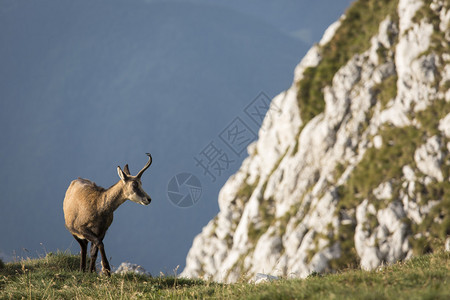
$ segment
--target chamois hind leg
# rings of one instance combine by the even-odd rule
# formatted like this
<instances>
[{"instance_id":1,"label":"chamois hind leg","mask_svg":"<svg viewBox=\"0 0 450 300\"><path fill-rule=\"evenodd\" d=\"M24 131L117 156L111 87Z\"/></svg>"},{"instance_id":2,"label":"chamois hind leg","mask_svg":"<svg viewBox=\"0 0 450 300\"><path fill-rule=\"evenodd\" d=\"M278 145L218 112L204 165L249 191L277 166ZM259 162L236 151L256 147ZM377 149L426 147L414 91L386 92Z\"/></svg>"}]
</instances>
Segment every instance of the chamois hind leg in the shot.
<instances>
[{"instance_id":1,"label":"chamois hind leg","mask_svg":"<svg viewBox=\"0 0 450 300\"><path fill-rule=\"evenodd\" d=\"M81 239L74 235L73 235L74 237L80 245L81 250L80 269L81 272L85 272L86 268L86 263L87 247L88 241L84 239Z\"/></svg>"},{"instance_id":2,"label":"chamois hind leg","mask_svg":"<svg viewBox=\"0 0 450 300\"><path fill-rule=\"evenodd\" d=\"M91 261L90 262L89 271L92 272L96 272L96 263L98 252L98 247L93 243L91 243L90 256Z\"/></svg>"},{"instance_id":3,"label":"chamois hind leg","mask_svg":"<svg viewBox=\"0 0 450 300\"><path fill-rule=\"evenodd\" d=\"M100 252L101 256L102 272L107 275L110 276L111 272L111 269L105 253L104 246L102 240L93 233L88 229L86 229L83 233L86 238L90 241L92 242L94 249L96 248L101 251ZM92 265L92 256L91 259L91 263L90 268ZM91 247L91 254L93 250ZM95 252L97 251L96 249Z\"/></svg>"}]
</instances>

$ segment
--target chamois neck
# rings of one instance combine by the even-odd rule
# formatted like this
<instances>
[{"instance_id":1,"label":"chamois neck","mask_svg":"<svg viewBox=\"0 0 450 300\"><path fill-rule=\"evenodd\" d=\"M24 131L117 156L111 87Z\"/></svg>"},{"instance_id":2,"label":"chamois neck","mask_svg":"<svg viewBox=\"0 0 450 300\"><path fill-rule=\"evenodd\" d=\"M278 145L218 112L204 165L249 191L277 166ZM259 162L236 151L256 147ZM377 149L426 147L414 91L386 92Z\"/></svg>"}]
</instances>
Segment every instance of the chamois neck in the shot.
<instances>
[{"instance_id":1,"label":"chamois neck","mask_svg":"<svg viewBox=\"0 0 450 300\"><path fill-rule=\"evenodd\" d=\"M127 200L124 195L123 192L123 183L120 179L118 182L103 192L102 210L105 211L113 212L114 211L122 204Z\"/></svg>"}]
</instances>

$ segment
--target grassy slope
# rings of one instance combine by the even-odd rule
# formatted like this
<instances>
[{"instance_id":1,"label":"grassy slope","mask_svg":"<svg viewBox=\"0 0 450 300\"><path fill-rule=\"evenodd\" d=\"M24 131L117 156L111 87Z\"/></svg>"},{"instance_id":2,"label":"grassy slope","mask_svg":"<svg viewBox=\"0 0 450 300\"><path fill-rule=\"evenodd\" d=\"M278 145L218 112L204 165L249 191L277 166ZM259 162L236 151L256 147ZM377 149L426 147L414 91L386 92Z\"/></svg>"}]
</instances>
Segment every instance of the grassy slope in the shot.
<instances>
[{"instance_id":1,"label":"grassy slope","mask_svg":"<svg viewBox=\"0 0 450 300\"><path fill-rule=\"evenodd\" d=\"M98 275L78 272L78 256L63 254L48 255L44 258L5 264L0 270L0 299L42 298L88 299L92 298L127 299L144 298L148 299L173 298L225 298L276 299L299 298L317 299L330 298L347 299L351 298L358 299L410 298L415 299L450 299L450 252L441 252L433 254L417 257L407 261L388 266L379 271L366 272L359 270L349 270L341 273L322 276L311 276L306 279L281 280L259 285L245 283L221 284L199 280L177 279L173 277L151 277L132 275L114 275L110 278Z\"/></svg>"}]
</instances>

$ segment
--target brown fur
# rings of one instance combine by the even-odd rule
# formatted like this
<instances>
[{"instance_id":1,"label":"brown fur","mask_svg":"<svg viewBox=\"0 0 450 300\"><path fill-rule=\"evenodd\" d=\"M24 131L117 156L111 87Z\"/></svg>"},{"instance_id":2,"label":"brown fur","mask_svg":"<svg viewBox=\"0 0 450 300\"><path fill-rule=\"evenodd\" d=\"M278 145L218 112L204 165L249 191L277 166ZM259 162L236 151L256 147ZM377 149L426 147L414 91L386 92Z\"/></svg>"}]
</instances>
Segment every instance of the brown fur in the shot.
<instances>
[{"instance_id":1,"label":"brown fur","mask_svg":"<svg viewBox=\"0 0 450 300\"><path fill-rule=\"evenodd\" d=\"M103 242L106 232L113 220L113 212L128 199L147 206L151 200L142 188L140 177L144 171L141 171L139 176L133 176L129 175L128 165L122 170L118 166L118 172L121 179L114 185L107 189L98 186L93 182L89 180L80 178L71 182L69 187L66 192L63 204L63 208L65 220L65 226L78 242L81 248L81 256L80 269L85 272L86 266L87 243L91 241L91 262L89 268L91 272L95 270L95 261L97 257L98 250L100 250L103 270L106 274L110 275L110 267L104 249ZM151 162L151 155L145 168L147 168Z\"/></svg>"},{"instance_id":2,"label":"brown fur","mask_svg":"<svg viewBox=\"0 0 450 300\"><path fill-rule=\"evenodd\" d=\"M78 179L71 182L67 191L63 205L66 227L72 234L82 239L88 239L82 232L88 229L103 240L106 231L112 223L114 210L126 200L121 197L121 185L124 184L120 181L108 190L98 186L94 183L85 179ZM81 201L78 199L84 199Z\"/></svg>"}]
</instances>

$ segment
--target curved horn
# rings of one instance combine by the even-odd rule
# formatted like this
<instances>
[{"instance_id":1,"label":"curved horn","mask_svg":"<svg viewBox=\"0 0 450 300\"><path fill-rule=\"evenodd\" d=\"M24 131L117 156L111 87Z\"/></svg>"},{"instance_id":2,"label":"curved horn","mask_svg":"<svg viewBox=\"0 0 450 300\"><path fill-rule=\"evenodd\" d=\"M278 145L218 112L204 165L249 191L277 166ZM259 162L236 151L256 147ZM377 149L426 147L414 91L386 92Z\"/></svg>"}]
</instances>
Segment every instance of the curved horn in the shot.
<instances>
[{"instance_id":1,"label":"curved horn","mask_svg":"<svg viewBox=\"0 0 450 300\"><path fill-rule=\"evenodd\" d=\"M150 153L146 153L146 154L149 158L148 162L147 163L142 170L140 170L138 174L135 176L138 178L140 178L145 171L150 166L152 162L152 157Z\"/></svg>"}]
</instances>

